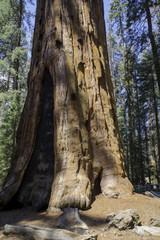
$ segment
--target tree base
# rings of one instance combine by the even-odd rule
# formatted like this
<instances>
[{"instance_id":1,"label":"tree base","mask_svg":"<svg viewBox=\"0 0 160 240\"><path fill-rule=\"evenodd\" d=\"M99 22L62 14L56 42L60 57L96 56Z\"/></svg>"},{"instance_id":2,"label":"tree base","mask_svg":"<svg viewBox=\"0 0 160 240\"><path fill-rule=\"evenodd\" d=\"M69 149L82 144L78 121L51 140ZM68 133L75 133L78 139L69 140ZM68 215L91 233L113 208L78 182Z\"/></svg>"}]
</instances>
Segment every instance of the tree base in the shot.
<instances>
[{"instance_id":1,"label":"tree base","mask_svg":"<svg viewBox=\"0 0 160 240\"><path fill-rule=\"evenodd\" d=\"M64 209L69 207L76 208L84 210L89 208L91 206L92 198L92 192L91 185L90 181L87 176L78 174L77 177L72 176L64 176L63 181L63 183L59 184L60 180L61 177L59 175L59 179L57 178L53 185L52 190L51 197L49 203L48 212L52 211L52 209L59 208L63 210Z\"/></svg>"},{"instance_id":2,"label":"tree base","mask_svg":"<svg viewBox=\"0 0 160 240\"><path fill-rule=\"evenodd\" d=\"M105 197L110 198L125 198L131 196L132 196L133 192L133 187L131 183L130 182L127 177L123 177L119 175L109 175L104 177L103 177L101 181L101 187L102 193Z\"/></svg>"},{"instance_id":3,"label":"tree base","mask_svg":"<svg viewBox=\"0 0 160 240\"><path fill-rule=\"evenodd\" d=\"M57 222L56 226L63 229L67 229L67 230L81 234L88 234L88 229L89 229L87 225L81 220L79 216L78 209L76 208L67 208L59 217L57 221Z\"/></svg>"}]
</instances>

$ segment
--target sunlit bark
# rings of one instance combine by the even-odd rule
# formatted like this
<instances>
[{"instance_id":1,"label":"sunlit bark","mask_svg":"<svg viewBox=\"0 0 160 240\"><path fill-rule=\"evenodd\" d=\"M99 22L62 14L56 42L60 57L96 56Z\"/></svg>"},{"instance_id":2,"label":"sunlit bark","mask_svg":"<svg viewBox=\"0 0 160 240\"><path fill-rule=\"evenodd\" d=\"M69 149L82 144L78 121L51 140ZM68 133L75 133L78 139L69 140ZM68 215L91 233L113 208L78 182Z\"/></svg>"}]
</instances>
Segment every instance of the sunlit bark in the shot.
<instances>
[{"instance_id":1,"label":"sunlit bark","mask_svg":"<svg viewBox=\"0 0 160 240\"><path fill-rule=\"evenodd\" d=\"M123 151L119 137L114 98L108 63L105 28L103 13L103 0L97 0L88 1L82 0L62 0L48 1L38 0L37 4L36 23L34 37L31 68L28 80L28 94L17 134L17 143L11 163L11 167L1 193L1 206L5 205L13 198L24 205L31 205L37 209L48 206L49 211L55 208L76 207L86 210L91 204L95 180L99 177L101 191L106 196L115 198L132 194L132 186L125 174Z\"/></svg>"}]
</instances>

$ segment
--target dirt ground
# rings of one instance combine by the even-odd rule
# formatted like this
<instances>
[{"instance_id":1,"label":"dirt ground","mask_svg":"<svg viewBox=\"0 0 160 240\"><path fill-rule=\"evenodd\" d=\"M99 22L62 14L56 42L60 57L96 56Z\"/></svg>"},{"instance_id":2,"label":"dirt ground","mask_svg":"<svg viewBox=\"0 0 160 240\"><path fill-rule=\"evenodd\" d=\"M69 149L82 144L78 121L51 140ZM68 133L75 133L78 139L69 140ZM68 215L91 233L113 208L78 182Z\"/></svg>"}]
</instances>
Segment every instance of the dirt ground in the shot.
<instances>
[{"instance_id":1,"label":"dirt ground","mask_svg":"<svg viewBox=\"0 0 160 240\"><path fill-rule=\"evenodd\" d=\"M89 227L91 233L98 233L98 240L110 240L114 239L119 240L154 240L160 240L160 237L146 236L144 237L136 235L132 230L122 231L117 230L113 228L108 230L105 220L108 214L115 213L120 210L132 209L136 209L139 214L143 225L148 225L151 218L160 219L160 199L155 199L139 194L134 194L132 197L124 199L107 199L101 194L96 197L96 199L92 205L91 209L84 211L80 211L80 217ZM54 227L57 219L60 213L48 214L45 212L34 212L29 208L24 209L18 209L3 211L0 212L0 240L7 240L5 239L14 240L21 240L26 239L25 236L7 236L3 235L4 224L23 225L37 225L47 227Z\"/></svg>"}]
</instances>

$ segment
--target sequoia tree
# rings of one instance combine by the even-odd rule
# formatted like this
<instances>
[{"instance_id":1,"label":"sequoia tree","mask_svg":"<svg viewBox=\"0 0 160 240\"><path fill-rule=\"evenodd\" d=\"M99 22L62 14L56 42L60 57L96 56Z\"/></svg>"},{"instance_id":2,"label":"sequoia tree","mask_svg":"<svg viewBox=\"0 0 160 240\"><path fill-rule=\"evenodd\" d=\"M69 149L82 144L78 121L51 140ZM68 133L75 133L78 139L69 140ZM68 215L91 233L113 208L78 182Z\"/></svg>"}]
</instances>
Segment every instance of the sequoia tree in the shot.
<instances>
[{"instance_id":1,"label":"sequoia tree","mask_svg":"<svg viewBox=\"0 0 160 240\"><path fill-rule=\"evenodd\" d=\"M33 43L31 67L28 79L28 93L17 133L17 144L14 150L9 171L0 194L0 204L2 208L9 203L19 203L25 206L29 205L36 209L47 207L50 212L55 208L77 207L82 210L91 206L94 189L99 187L105 196L115 198L130 195L132 191L132 186L125 173L123 151L119 135L113 91L108 62L103 5L103 0L37 0L36 20Z\"/></svg>"}]
</instances>

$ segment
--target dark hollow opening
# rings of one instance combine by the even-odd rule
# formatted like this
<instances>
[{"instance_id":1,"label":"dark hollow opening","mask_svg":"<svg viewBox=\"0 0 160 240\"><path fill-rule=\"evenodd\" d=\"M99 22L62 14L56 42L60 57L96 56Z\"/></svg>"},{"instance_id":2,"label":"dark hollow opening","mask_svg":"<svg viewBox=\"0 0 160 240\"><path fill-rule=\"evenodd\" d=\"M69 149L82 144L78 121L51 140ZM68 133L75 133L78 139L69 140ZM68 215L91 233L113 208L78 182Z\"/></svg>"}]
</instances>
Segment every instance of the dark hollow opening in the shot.
<instances>
[{"instance_id":1,"label":"dark hollow opening","mask_svg":"<svg viewBox=\"0 0 160 240\"><path fill-rule=\"evenodd\" d=\"M101 194L101 189L100 185L101 179L101 172L95 181L94 186L94 192L93 190L94 196L100 195L98 194Z\"/></svg>"},{"instance_id":2,"label":"dark hollow opening","mask_svg":"<svg viewBox=\"0 0 160 240\"><path fill-rule=\"evenodd\" d=\"M62 42L58 40L56 40L56 46L59 50L62 46Z\"/></svg>"},{"instance_id":3,"label":"dark hollow opening","mask_svg":"<svg viewBox=\"0 0 160 240\"><path fill-rule=\"evenodd\" d=\"M39 40L42 40L43 36L43 34L40 34L39 36Z\"/></svg>"},{"instance_id":4,"label":"dark hollow opening","mask_svg":"<svg viewBox=\"0 0 160 240\"><path fill-rule=\"evenodd\" d=\"M78 98L77 97L75 93L72 93L71 96L71 100L74 101Z\"/></svg>"},{"instance_id":5,"label":"dark hollow opening","mask_svg":"<svg viewBox=\"0 0 160 240\"><path fill-rule=\"evenodd\" d=\"M54 157L53 138L54 134L53 121L53 84L52 79L48 70L46 70L43 82L43 87L42 85L43 90L41 102L41 116L37 132L35 146L29 163L26 170L19 190L14 198L14 202L23 206L31 206L34 210L38 210L47 208L49 201L51 190L51 186L53 181L54 165Z\"/></svg>"},{"instance_id":6,"label":"dark hollow opening","mask_svg":"<svg viewBox=\"0 0 160 240\"><path fill-rule=\"evenodd\" d=\"M83 40L82 39L78 39L78 43L79 42L82 47L83 45Z\"/></svg>"},{"instance_id":7,"label":"dark hollow opening","mask_svg":"<svg viewBox=\"0 0 160 240\"><path fill-rule=\"evenodd\" d=\"M39 45L37 48L37 52L40 52L41 50Z\"/></svg>"}]
</instances>

